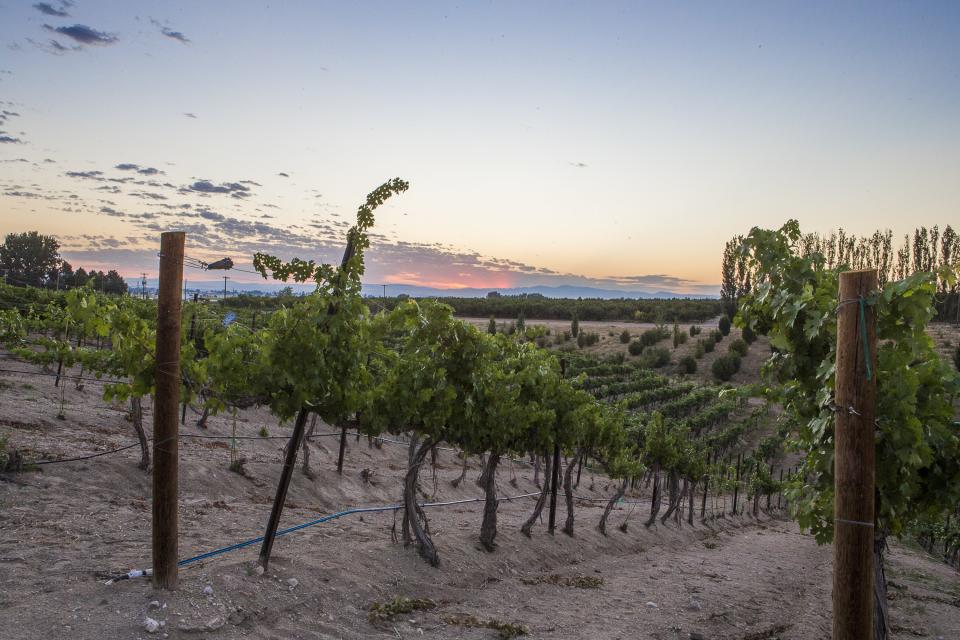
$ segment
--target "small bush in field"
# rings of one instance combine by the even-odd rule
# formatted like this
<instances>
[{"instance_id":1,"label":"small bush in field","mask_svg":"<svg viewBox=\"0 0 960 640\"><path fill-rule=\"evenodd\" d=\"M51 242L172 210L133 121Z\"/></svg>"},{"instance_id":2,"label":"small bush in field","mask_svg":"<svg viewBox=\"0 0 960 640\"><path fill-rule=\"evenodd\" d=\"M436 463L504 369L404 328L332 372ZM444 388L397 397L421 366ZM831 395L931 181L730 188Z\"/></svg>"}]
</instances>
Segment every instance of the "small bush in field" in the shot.
<instances>
[{"instance_id":1,"label":"small bush in field","mask_svg":"<svg viewBox=\"0 0 960 640\"><path fill-rule=\"evenodd\" d=\"M628 344L631 339L631 335L628 329L624 329L620 336L620 342L624 344Z\"/></svg>"},{"instance_id":2,"label":"small bush in field","mask_svg":"<svg viewBox=\"0 0 960 640\"><path fill-rule=\"evenodd\" d=\"M725 336L729 334L731 327L731 321L729 317L725 315L722 315L718 323L718 328L721 333Z\"/></svg>"},{"instance_id":3,"label":"small bush in field","mask_svg":"<svg viewBox=\"0 0 960 640\"><path fill-rule=\"evenodd\" d=\"M641 354L641 366L648 368L659 368L667 365L670 361L670 352L667 348L661 347L646 347Z\"/></svg>"},{"instance_id":4,"label":"small bush in field","mask_svg":"<svg viewBox=\"0 0 960 640\"><path fill-rule=\"evenodd\" d=\"M713 352L716 344L712 336L708 336L708 337L702 340L704 351L707 353Z\"/></svg>"},{"instance_id":5,"label":"small bush in field","mask_svg":"<svg viewBox=\"0 0 960 640\"><path fill-rule=\"evenodd\" d=\"M728 381L740 369L740 357L734 353L730 353L716 359L713 364L711 369L714 377L720 381Z\"/></svg>"},{"instance_id":6,"label":"small bush in field","mask_svg":"<svg viewBox=\"0 0 960 640\"><path fill-rule=\"evenodd\" d=\"M748 351L748 344L742 339L735 339L729 344L728 351L731 353L735 353L741 357L745 357Z\"/></svg>"},{"instance_id":7,"label":"small bush in field","mask_svg":"<svg viewBox=\"0 0 960 640\"><path fill-rule=\"evenodd\" d=\"M628 350L631 355L635 356L639 356L643 352L644 346L639 340L635 340L629 344Z\"/></svg>"},{"instance_id":8,"label":"small bush in field","mask_svg":"<svg viewBox=\"0 0 960 640\"><path fill-rule=\"evenodd\" d=\"M681 373L688 374L696 373L697 365L696 359L692 356L688 355L681 358L678 362L678 368Z\"/></svg>"},{"instance_id":9,"label":"small bush in field","mask_svg":"<svg viewBox=\"0 0 960 640\"><path fill-rule=\"evenodd\" d=\"M756 334L749 326L745 326L742 330L741 334L744 341L749 345L753 344L756 339Z\"/></svg>"},{"instance_id":10,"label":"small bush in field","mask_svg":"<svg viewBox=\"0 0 960 640\"><path fill-rule=\"evenodd\" d=\"M691 337L695 337L701 333L702 329L699 325L691 325L689 328L689 334Z\"/></svg>"},{"instance_id":11,"label":"small bush in field","mask_svg":"<svg viewBox=\"0 0 960 640\"><path fill-rule=\"evenodd\" d=\"M704 340L698 340L696 344L694 355L695 359L702 359L705 353Z\"/></svg>"}]
</instances>

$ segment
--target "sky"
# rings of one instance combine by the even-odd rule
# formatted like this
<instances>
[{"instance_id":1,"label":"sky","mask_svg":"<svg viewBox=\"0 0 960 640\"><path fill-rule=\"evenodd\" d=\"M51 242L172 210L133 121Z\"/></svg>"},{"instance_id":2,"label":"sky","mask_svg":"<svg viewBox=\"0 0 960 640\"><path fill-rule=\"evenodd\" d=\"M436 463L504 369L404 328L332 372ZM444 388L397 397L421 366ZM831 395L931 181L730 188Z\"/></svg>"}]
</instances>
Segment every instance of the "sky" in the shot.
<instances>
[{"instance_id":1,"label":"sky","mask_svg":"<svg viewBox=\"0 0 960 640\"><path fill-rule=\"evenodd\" d=\"M892 229L897 237L919 225L960 224L960 3L610 2L124 2L0 0L0 234L31 230L56 235L73 267L114 268L129 276L156 274L160 231L186 230L188 255L208 261L227 255L248 268L253 252L338 261L346 230L368 191L395 175L409 181L411 189L378 210L365 281L453 288L576 284L628 291L717 292L722 246L732 235L798 218L806 231Z\"/></svg>"}]
</instances>

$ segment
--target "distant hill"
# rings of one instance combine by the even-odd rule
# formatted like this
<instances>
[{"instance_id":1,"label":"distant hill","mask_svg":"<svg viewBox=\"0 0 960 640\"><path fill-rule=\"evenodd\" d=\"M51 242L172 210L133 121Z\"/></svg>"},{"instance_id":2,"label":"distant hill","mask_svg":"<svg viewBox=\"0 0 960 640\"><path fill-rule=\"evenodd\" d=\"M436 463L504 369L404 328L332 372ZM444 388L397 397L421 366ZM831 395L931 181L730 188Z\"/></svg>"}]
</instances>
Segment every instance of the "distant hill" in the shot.
<instances>
[{"instance_id":1,"label":"distant hill","mask_svg":"<svg viewBox=\"0 0 960 640\"><path fill-rule=\"evenodd\" d=\"M674 298L697 299L717 299L718 294L693 294L662 290L652 291L625 291L573 285L519 287L494 289L478 288L444 289L402 284L387 284L386 295L391 297L403 294L413 297L442 298L446 297L477 298L486 297L490 291L497 291L501 296L541 295L548 298L579 299L655 299ZM311 285L271 281L247 282L228 280L227 289L229 293L260 293L270 296L289 285L297 294L309 292L315 288ZM215 294L223 292L223 280L189 280L185 283L187 290ZM384 294L383 284L363 284L362 294L366 296L378 297ZM148 279L147 284L148 291L156 291L157 279ZM131 292L138 288L139 282L131 281Z\"/></svg>"}]
</instances>

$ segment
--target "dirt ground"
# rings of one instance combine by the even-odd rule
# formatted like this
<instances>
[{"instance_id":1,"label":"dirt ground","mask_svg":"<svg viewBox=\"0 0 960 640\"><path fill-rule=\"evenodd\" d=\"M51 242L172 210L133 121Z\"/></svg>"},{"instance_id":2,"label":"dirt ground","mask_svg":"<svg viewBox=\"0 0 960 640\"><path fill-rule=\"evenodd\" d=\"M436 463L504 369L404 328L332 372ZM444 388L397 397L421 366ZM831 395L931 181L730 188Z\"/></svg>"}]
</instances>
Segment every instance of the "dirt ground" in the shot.
<instances>
[{"instance_id":1,"label":"dirt ground","mask_svg":"<svg viewBox=\"0 0 960 640\"><path fill-rule=\"evenodd\" d=\"M0 476L0 634L4 639L77 638L497 638L498 632L479 623L522 625L532 638L817 639L830 637L831 548L818 546L779 513L730 517L680 526L672 521L646 529L643 493L615 510L606 538L596 530L603 499L614 491L607 479L586 469L577 492L575 536L551 535L539 524L529 540L518 531L533 506L531 497L500 504L498 550L489 554L479 547L480 502L427 510L441 560L440 568L431 568L410 548L391 542L391 513L352 515L278 538L268 573L255 572L258 544L182 568L177 592L157 592L145 578L106 584L97 575L147 567L150 562L150 477L136 467L140 451L136 448L90 460L43 466L39 471ZM180 451L180 558L260 536L265 525L280 468L284 440L240 440L238 454L246 459L244 477L228 470L230 454L226 441L182 439ZM59 397L52 378L27 375L37 368L5 360L2 367L24 373L0 373L0 431L31 460L67 457L108 450L135 441L124 409L101 400L101 385L89 382L81 392L68 383L64 396L65 421L57 418ZM350 439L343 476L335 473L336 438L319 438L311 447L314 478L295 472L281 528L351 507L393 504L399 499L407 448L386 443L381 450ZM894 638L960 638L960 577L955 570L903 545L893 545L888 570ZM473 481L480 470L473 463L466 482L455 490L450 483L461 467L453 452L441 451L435 481L429 468L423 475L423 488L432 500L468 499L483 495ZM498 476L501 497L536 491L529 466L503 463ZM398 597L429 598L433 607L370 622L370 606ZM237 435L255 436L264 426L272 436L290 433L263 411L247 411L237 420ZM231 420L217 416L203 432L195 426L196 416L189 412L184 434L230 435ZM708 508L729 511L727 499L708 502ZM148 617L163 625L153 634L144 629ZM149 430L152 418L148 401L145 420Z\"/></svg>"}]
</instances>

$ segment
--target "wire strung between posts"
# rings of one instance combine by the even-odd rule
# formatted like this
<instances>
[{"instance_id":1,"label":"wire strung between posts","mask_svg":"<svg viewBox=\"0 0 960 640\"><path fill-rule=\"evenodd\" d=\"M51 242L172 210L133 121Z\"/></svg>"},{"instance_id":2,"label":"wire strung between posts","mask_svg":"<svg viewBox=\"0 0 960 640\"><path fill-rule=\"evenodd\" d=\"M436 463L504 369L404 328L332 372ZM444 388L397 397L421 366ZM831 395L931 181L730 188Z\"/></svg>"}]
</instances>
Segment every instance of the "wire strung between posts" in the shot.
<instances>
[{"instance_id":1,"label":"wire strung between posts","mask_svg":"<svg viewBox=\"0 0 960 640\"><path fill-rule=\"evenodd\" d=\"M841 518L835 518L835 523L841 523L854 525L872 528L876 525L872 523L861 521L850 520Z\"/></svg>"}]
</instances>

